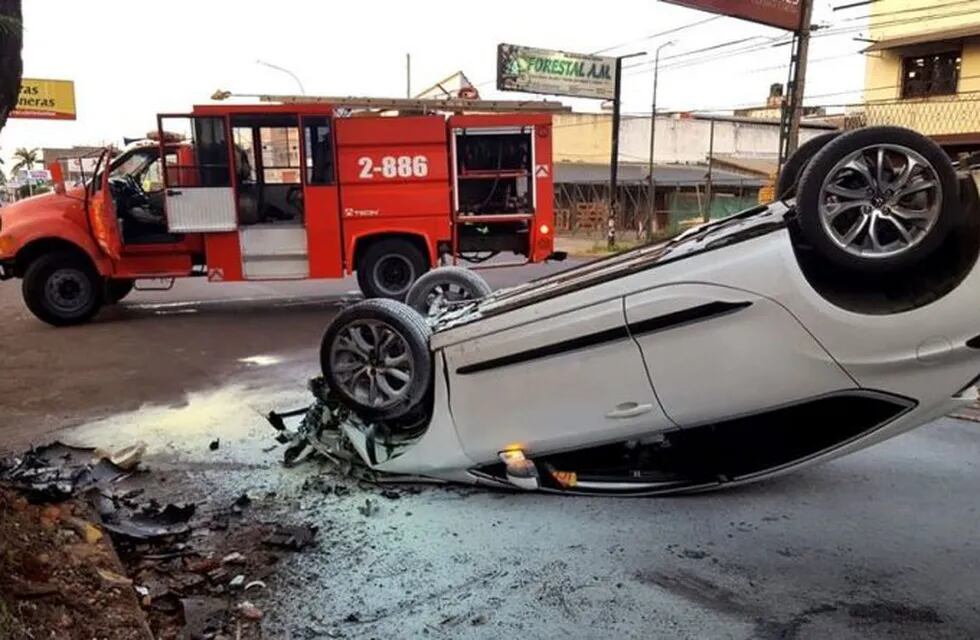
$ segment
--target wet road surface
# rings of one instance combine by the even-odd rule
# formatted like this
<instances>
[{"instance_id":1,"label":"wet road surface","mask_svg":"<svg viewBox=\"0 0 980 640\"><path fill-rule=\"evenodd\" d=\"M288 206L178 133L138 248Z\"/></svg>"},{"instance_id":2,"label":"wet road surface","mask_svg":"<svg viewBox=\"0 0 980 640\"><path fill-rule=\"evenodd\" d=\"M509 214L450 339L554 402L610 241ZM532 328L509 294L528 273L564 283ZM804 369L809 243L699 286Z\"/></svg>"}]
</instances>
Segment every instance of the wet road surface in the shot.
<instances>
[{"instance_id":1,"label":"wet road surface","mask_svg":"<svg viewBox=\"0 0 980 640\"><path fill-rule=\"evenodd\" d=\"M275 638L498 638L503 636L589 638L963 638L980 636L980 518L976 497L980 482L980 424L947 418L871 449L808 471L732 491L668 499L565 498L439 486L399 487L392 493L332 475L314 462L285 469L264 414L308 403L304 380L317 371L316 352L322 328L354 286L350 282L222 285L185 281L170 292L141 292L85 328L51 329L33 319L20 304L18 283L0 283L0 328L4 369L0 382L0 448L16 448L55 434L71 443L112 447L147 441L148 497L221 506L247 491L255 506L249 516L272 522L312 523L320 528L317 547L288 557L254 601L265 612L265 635ZM529 273L490 272L494 285L527 277Z\"/></svg>"},{"instance_id":2,"label":"wet road surface","mask_svg":"<svg viewBox=\"0 0 980 640\"><path fill-rule=\"evenodd\" d=\"M566 498L445 486L375 487L333 475L315 461L285 469L263 416L270 410L301 406L309 397L296 386L252 388L242 384L192 396L183 407L153 408L117 416L66 433L72 443L123 446L135 432L150 444L148 463L157 496L225 506L245 491L253 500L258 521L313 524L320 528L317 546L286 558L256 604L265 611L264 632L275 638L498 638L503 636L590 638L965 638L980 635L980 539L976 491L980 484L980 424L947 418L873 448L816 468L740 489L692 496L654 499ZM221 438L217 452L207 447L212 438Z\"/></svg>"},{"instance_id":3,"label":"wet road surface","mask_svg":"<svg viewBox=\"0 0 980 640\"><path fill-rule=\"evenodd\" d=\"M319 342L326 324L341 305L361 296L354 279L269 283L209 283L200 278L177 280L171 291L136 291L120 305L105 308L92 324L76 327L54 329L35 319L22 303L19 280L0 282L0 450L15 450L34 442L42 442L58 429L122 411L129 411L151 402L179 402L189 393L219 386L232 379L265 384L279 379L279 369L264 370L256 377L256 357L273 358L277 365L295 366L294 376L284 382L295 384L316 373ZM482 271L493 287L510 286L572 266L571 261Z\"/></svg>"}]
</instances>

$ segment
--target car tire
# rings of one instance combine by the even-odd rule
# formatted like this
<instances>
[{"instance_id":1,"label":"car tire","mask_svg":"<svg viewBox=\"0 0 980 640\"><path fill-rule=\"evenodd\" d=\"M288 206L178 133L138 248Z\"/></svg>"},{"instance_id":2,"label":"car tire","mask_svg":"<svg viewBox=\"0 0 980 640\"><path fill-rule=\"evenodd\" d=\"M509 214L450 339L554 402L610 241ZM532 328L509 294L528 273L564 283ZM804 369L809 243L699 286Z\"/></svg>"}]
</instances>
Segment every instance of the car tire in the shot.
<instances>
[{"instance_id":1,"label":"car tire","mask_svg":"<svg viewBox=\"0 0 980 640\"><path fill-rule=\"evenodd\" d=\"M67 326L85 323L95 316L103 302L101 277L85 257L71 252L55 252L40 256L31 263L25 273L22 285L22 294L28 309L40 320L54 326Z\"/></svg>"},{"instance_id":2,"label":"car tire","mask_svg":"<svg viewBox=\"0 0 980 640\"><path fill-rule=\"evenodd\" d=\"M807 244L830 263L850 271L876 275L897 272L914 266L937 250L952 229L957 226L963 216L959 203L957 178L950 158L931 140L911 130L894 127L873 127L846 133L829 143L813 157L802 175L796 202L798 228Z\"/></svg>"},{"instance_id":3,"label":"car tire","mask_svg":"<svg viewBox=\"0 0 980 640\"><path fill-rule=\"evenodd\" d=\"M828 144L839 136L839 132L829 132L810 139L800 145L797 149L788 159L783 166L778 179L775 192L777 199L784 200L793 197L796 193L802 174L814 156Z\"/></svg>"},{"instance_id":4,"label":"car tire","mask_svg":"<svg viewBox=\"0 0 980 640\"><path fill-rule=\"evenodd\" d=\"M134 290L135 281L128 279L111 279L106 282L106 304L117 304L129 295Z\"/></svg>"},{"instance_id":5,"label":"car tire","mask_svg":"<svg viewBox=\"0 0 980 640\"><path fill-rule=\"evenodd\" d=\"M323 375L332 392L347 406L365 418L388 420L406 415L424 399L432 383L432 357L429 346L431 331L422 316L403 303L384 298L360 302L341 311L328 326L321 343L320 358Z\"/></svg>"},{"instance_id":6,"label":"car tire","mask_svg":"<svg viewBox=\"0 0 980 640\"><path fill-rule=\"evenodd\" d=\"M360 257L356 266L357 279L360 289L366 298L386 298L400 301L404 300L414 282L428 270L428 261L418 247L410 241L398 238L388 238L371 243Z\"/></svg>"},{"instance_id":7,"label":"car tire","mask_svg":"<svg viewBox=\"0 0 980 640\"><path fill-rule=\"evenodd\" d=\"M483 277L470 269L453 266L446 266L430 271L418 279L410 290L406 298L406 304L424 316L432 315L444 307L446 303L450 303L479 300L490 294L492 289Z\"/></svg>"}]
</instances>

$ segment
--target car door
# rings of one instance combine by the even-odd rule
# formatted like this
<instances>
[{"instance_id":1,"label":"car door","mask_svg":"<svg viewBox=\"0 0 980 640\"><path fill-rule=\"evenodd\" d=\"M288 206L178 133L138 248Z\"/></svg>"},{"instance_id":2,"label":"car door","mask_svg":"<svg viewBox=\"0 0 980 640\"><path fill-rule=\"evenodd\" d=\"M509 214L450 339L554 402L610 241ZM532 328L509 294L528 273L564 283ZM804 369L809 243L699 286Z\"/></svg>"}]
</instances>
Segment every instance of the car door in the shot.
<instances>
[{"instance_id":1,"label":"car door","mask_svg":"<svg viewBox=\"0 0 980 640\"><path fill-rule=\"evenodd\" d=\"M98 245L107 256L114 260L120 260L122 247L115 206L109 184L110 168L109 170L110 157L109 152L105 151L99 161L99 165L103 168L99 175L97 189L93 194L88 203L88 213L94 237Z\"/></svg>"},{"instance_id":2,"label":"car door","mask_svg":"<svg viewBox=\"0 0 980 640\"><path fill-rule=\"evenodd\" d=\"M762 411L856 386L853 381L803 326L785 308L766 298L741 290L706 284L675 284L655 288L625 297L625 311L630 331L642 350L644 360L666 415L679 425L688 426Z\"/></svg>"},{"instance_id":3,"label":"car door","mask_svg":"<svg viewBox=\"0 0 980 640\"><path fill-rule=\"evenodd\" d=\"M626 330L621 296L591 304L582 299L590 294L579 292L561 299L524 307L475 324L475 328L488 332L444 346L450 380L450 404L463 448L472 459L482 462L495 459L499 451L518 445L532 455L621 440L673 426L662 412L645 371L639 349Z\"/></svg>"}]
</instances>

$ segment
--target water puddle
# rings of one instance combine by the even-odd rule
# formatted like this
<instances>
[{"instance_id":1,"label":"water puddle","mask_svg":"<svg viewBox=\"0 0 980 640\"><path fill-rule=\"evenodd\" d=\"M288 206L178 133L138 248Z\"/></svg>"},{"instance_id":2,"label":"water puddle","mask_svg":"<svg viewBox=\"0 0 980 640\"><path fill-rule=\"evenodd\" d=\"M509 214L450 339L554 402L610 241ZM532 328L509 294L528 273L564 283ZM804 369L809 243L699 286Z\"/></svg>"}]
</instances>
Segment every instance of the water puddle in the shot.
<instances>
[{"instance_id":1,"label":"water puddle","mask_svg":"<svg viewBox=\"0 0 980 640\"><path fill-rule=\"evenodd\" d=\"M262 367L274 365L283 362L283 358L279 356L265 355L256 355L238 359L238 362L249 365Z\"/></svg>"},{"instance_id":2,"label":"water puddle","mask_svg":"<svg viewBox=\"0 0 980 640\"><path fill-rule=\"evenodd\" d=\"M197 458L214 459L215 453L210 444L218 441L222 457L253 457L255 452L274 444L273 434L265 418L269 411L287 406L301 406L308 401L308 392L301 383L287 388L271 389L233 385L212 390L189 393L178 406L148 404L137 410L104 418L70 430L64 439L71 444L114 449L138 442L146 442L148 458L157 455L179 455L185 460Z\"/></svg>"}]
</instances>

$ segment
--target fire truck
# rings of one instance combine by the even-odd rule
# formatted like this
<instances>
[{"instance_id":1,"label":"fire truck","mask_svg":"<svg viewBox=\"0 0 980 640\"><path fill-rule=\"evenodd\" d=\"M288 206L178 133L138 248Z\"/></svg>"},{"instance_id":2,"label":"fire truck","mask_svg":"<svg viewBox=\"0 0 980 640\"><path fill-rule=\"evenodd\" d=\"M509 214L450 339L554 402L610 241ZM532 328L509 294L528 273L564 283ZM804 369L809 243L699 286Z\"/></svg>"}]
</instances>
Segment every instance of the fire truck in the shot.
<instances>
[{"instance_id":1,"label":"fire truck","mask_svg":"<svg viewBox=\"0 0 980 640\"><path fill-rule=\"evenodd\" d=\"M38 318L55 326L78 324L93 318L104 304L117 303L133 289L136 280L205 277L212 282L338 278L354 273L365 296L403 299L413 282L431 267L448 262L481 262L500 253L518 255L518 264L564 258L554 251L552 113L565 108L554 102L518 102L352 99L268 96L253 104L214 103L194 107L190 114L159 114L155 133L114 155L105 150L92 178L68 189L54 165L55 192L22 201L0 210L0 279L21 278L25 304Z\"/></svg>"}]
</instances>

